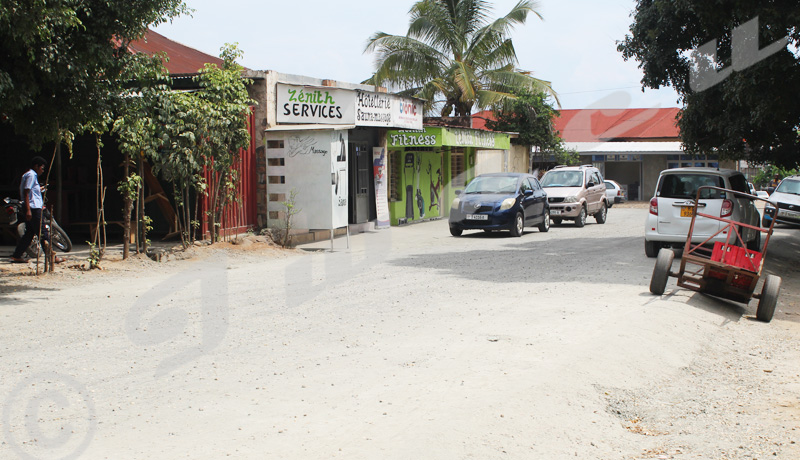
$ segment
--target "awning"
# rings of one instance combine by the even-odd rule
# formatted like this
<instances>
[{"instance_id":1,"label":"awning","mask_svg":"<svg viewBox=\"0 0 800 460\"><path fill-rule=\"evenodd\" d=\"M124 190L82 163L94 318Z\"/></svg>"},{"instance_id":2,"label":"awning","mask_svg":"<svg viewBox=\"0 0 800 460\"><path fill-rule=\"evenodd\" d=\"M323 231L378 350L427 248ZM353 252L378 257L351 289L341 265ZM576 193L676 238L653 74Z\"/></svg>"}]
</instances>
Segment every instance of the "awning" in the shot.
<instances>
[{"instance_id":1,"label":"awning","mask_svg":"<svg viewBox=\"0 0 800 460\"><path fill-rule=\"evenodd\" d=\"M348 130L356 128L356 125L348 124L349 125L326 124L292 124L290 125L277 125L266 129L265 132L288 131L319 130Z\"/></svg>"}]
</instances>

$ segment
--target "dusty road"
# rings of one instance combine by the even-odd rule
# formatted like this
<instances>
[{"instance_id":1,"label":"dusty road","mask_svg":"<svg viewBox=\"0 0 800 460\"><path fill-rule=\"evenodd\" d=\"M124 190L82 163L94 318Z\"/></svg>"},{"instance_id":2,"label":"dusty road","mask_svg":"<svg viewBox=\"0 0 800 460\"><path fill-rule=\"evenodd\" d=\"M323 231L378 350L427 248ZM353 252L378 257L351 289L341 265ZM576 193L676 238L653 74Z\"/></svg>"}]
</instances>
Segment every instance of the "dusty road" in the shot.
<instances>
[{"instance_id":1,"label":"dusty road","mask_svg":"<svg viewBox=\"0 0 800 460\"><path fill-rule=\"evenodd\" d=\"M352 250L312 251L329 243L305 247L310 251L268 257L233 251L209 251L204 258L158 264L113 275L91 273L43 283L43 289L31 290L26 280L4 275L0 292L0 458L217 459L226 458L324 459L567 459L800 459L800 317L799 232L780 228L774 239L766 270L783 275L784 285L775 318L769 325L754 321L756 301L746 307L677 289L672 279L663 298L647 292L654 260L643 256L642 227L646 209L613 207L606 225L555 227L543 235L533 228L520 238L472 233L451 238L444 220L351 237Z\"/></svg>"}]
</instances>

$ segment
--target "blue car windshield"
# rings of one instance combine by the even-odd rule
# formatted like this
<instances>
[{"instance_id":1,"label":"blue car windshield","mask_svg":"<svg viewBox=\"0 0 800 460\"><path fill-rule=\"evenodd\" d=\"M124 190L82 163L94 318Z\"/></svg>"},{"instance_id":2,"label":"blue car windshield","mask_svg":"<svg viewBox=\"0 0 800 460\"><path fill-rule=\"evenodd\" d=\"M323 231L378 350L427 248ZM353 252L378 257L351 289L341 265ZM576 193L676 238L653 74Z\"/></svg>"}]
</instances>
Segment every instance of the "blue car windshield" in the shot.
<instances>
[{"instance_id":1,"label":"blue car windshield","mask_svg":"<svg viewBox=\"0 0 800 460\"><path fill-rule=\"evenodd\" d=\"M541 181L541 185L544 187L583 187L583 171L563 171L551 170L545 174Z\"/></svg>"},{"instance_id":2,"label":"blue car windshield","mask_svg":"<svg viewBox=\"0 0 800 460\"><path fill-rule=\"evenodd\" d=\"M465 194L513 194L516 192L518 179L514 177L491 176L483 177L479 176L469 183L469 184L465 189Z\"/></svg>"}]
</instances>

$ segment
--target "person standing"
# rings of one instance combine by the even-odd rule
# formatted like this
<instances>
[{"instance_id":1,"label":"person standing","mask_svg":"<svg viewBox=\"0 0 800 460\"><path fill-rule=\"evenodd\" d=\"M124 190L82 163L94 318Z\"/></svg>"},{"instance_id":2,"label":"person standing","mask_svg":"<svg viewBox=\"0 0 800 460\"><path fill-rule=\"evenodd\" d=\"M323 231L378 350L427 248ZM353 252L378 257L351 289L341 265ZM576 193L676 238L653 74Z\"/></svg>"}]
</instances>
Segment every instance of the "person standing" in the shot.
<instances>
[{"instance_id":1,"label":"person standing","mask_svg":"<svg viewBox=\"0 0 800 460\"><path fill-rule=\"evenodd\" d=\"M43 199L42 195L42 191L37 177L44 172L46 161L41 157L37 156L32 159L32 168L23 175L20 186L20 194L22 202L21 216L26 222L25 233L19 241L12 256L12 261L16 263L24 263L23 254L30 244L34 236L38 235L41 227L41 235L40 242L43 250L46 251L46 247L49 241L49 234L46 226L42 226ZM56 256L56 262L63 262L62 258Z\"/></svg>"}]
</instances>

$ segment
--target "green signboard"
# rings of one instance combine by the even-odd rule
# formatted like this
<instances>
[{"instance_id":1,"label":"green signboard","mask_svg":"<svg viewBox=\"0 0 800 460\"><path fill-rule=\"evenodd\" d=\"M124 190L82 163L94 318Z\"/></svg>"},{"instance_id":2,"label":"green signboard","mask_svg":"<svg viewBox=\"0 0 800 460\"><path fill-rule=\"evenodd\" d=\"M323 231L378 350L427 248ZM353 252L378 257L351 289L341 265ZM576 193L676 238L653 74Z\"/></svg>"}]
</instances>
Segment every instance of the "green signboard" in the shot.
<instances>
[{"instance_id":1,"label":"green signboard","mask_svg":"<svg viewBox=\"0 0 800 460\"><path fill-rule=\"evenodd\" d=\"M459 128L426 127L422 130L390 130L387 134L388 147L437 147L444 146L473 147L481 149L496 149L505 150L510 149L510 139L508 134L473 129Z\"/></svg>"}]
</instances>

